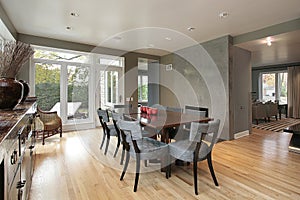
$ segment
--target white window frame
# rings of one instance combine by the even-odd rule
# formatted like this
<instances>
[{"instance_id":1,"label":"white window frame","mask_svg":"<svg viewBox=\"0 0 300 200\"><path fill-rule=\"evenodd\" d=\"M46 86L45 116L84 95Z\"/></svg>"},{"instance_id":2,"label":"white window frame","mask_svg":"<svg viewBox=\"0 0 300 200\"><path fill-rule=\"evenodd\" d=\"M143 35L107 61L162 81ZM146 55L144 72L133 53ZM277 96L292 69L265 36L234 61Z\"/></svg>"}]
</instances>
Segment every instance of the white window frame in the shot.
<instances>
[{"instance_id":1,"label":"white window frame","mask_svg":"<svg viewBox=\"0 0 300 200\"><path fill-rule=\"evenodd\" d=\"M279 73L287 73L287 70L282 70L278 71L274 71L262 72L259 74L259 97L260 101L264 101L263 96L263 82L262 80L263 74L275 74L275 100L280 100L280 98L278 88L278 83L279 85L278 81Z\"/></svg>"}]
</instances>

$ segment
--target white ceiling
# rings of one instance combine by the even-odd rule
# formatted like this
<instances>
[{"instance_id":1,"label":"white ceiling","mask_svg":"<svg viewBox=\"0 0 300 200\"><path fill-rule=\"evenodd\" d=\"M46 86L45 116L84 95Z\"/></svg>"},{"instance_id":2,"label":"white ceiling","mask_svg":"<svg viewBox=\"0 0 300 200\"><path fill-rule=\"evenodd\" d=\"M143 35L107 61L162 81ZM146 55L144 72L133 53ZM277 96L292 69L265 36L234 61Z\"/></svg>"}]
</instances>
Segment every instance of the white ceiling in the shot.
<instances>
[{"instance_id":1,"label":"white ceiling","mask_svg":"<svg viewBox=\"0 0 300 200\"><path fill-rule=\"evenodd\" d=\"M300 0L191 0L187 1L177 0L80 0L0 0L2 6L15 27L18 33L51 38L68 41L112 48L129 51L138 50L155 54L162 54L193 43L208 41L228 34L234 36L261 29L266 27L296 19L300 17ZM282 41L286 41L281 47L281 40L270 47L274 49L277 45L280 50L275 51L286 55L275 55L264 44L254 41L238 45L244 48L252 50L256 65L263 63L289 62L281 58L287 58L299 47L294 48L289 52L288 48L295 43L288 44L288 35L282 34ZM220 19L219 14L224 11L229 13L228 18ZM299 41L299 31L293 34L293 40ZM78 13L78 17L70 16L71 12ZM193 26L195 30L191 32L186 29ZM300 52L296 56L300 62ZM66 30L67 26L71 26L71 30ZM278 56L281 60L275 60ZM166 37L172 39L167 41Z\"/></svg>"}]
</instances>

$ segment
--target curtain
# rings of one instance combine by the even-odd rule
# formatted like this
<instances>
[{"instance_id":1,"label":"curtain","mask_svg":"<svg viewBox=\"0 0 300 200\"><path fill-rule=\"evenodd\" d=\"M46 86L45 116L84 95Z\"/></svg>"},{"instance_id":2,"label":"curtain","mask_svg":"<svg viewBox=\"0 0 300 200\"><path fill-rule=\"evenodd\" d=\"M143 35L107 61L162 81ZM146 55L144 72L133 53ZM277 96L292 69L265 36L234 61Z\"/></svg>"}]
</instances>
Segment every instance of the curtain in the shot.
<instances>
[{"instance_id":1,"label":"curtain","mask_svg":"<svg viewBox=\"0 0 300 200\"><path fill-rule=\"evenodd\" d=\"M300 118L300 66L296 67L288 67L288 116L294 118Z\"/></svg>"}]
</instances>

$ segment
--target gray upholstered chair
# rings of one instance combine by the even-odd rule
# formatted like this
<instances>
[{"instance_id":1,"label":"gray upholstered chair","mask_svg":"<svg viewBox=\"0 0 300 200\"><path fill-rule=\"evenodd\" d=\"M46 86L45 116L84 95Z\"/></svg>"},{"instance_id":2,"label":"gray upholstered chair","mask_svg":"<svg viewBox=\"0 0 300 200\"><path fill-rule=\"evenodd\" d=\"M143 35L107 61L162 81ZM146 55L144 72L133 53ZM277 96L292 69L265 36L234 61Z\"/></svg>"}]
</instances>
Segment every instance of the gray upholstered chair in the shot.
<instances>
[{"instance_id":1,"label":"gray upholstered chair","mask_svg":"<svg viewBox=\"0 0 300 200\"><path fill-rule=\"evenodd\" d=\"M177 141L169 144L169 151L172 161L175 157L175 159L179 159L184 161L193 163L194 184L195 190L195 194L198 195L197 178L197 165L198 161L207 160L210 172L216 186L218 186L218 182L215 175L212 163L212 157L211 159L212 150L214 146L218 139L218 133L220 122L220 120L216 120L210 121L207 123L202 123L192 122L190 130L189 139ZM171 176L171 166L168 172L170 172L169 176Z\"/></svg>"},{"instance_id":2,"label":"gray upholstered chair","mask_svg":"<svg viewBox=\"0 0 300 200\"><path fill-rule=\"evenodd\" d=\"M178 112L182 113L183 111L183 109L179 107L171 107L167 106L166 109L167 111Z\"/></svg>"},{"instance_id":3,"label":"gray upholstered chair","mask_svg":"<svg viewBox=\"0 0 300 200\"><path fill-rule=\"evenodd\" d=\"M256 124L258 124L259 119L264 119L266 121L267 116L267 112L266 105L262 103L253 103L252 106L252 119L255 120L256 120Z\"/></svg>"},{"instance_id":4,"label":"gray upholstered chair","mask_svg":"<svg viewBox=\"0 0 300 200\"><path fill-rule=\"evenodd\" d=\"M269 101L271 102L267 102L265 103L267 111L266 109L266 111L268 119L269 122L270 120L270 118L274 116L277 121L278 119L278 114L279 112L278 107L278 103L276 103Z\"/></svg>"},{"instance_id":5,"label":"gray upholstered chair","mask_svg":"<svg viewBox=\"0 0 300 200\"><path fill-rule=\"evenodd\" d=\"M208 117L208 110L207 108L203 108L194 106L186 106L184 112L187 114L199 116L204 117ZM190 123L188 124L186 124L180 127L181 130L182 128L182 131L179 131L175 138L173 139L177 140L181 140L188 139L189 134L188 134L190 131Z\"/></svg>"},{"instance_id":6,"label":"gray upholstered chair","mask_svg":"<svg viewBox=\"0 0 300 200\"><path fill-rule=\"evenodd\" d=\"M114 109L119 108L132 108L132 104L115 104L114 107Z\"/></svg>"},{"instance_id":7,"label":"gray upholstered chair","mask_svg":"<svg viewBox=\"0 0 300 200\"><path fill-rule=\"evenodd\" d=\"M117 124L120 129L123 140L123 144L125 147L126 154L126 158L122 174L121 175L120 180L124 180L123 179L127 170L128 165L130 157L133 157L136 161L136 170L134 188L134 192L136 192L138 184L140 171L140 161L143 160L159 159L168 158L168 145L159 141L147 137L143 137L141 126L139 121L127 121L120 119ZM168 179L168 170L166 170L166 176Z\"/></svg>"},{"instance_id":8,"label":"gray upholstered chair","mask_svg":"<svg viewBox=\"0 0 300 200\"><path fill-rule=\"evenodd\" d=\"M103 136L102 141L100 147L101 150L104 144L105 138L105 137L107 138L106 142L106 146L104 154L105 156L107 153L110 140L110 137L113 136L117 137L118 143L117 141L117 146L115 151L114 156L115 157L118 151L121 141L121 139L118 131L116 130L114 125L112 124L108 124L109 122L109 118L108 111L106 110L102 110L100 107L97 111L100 122L103 129Z\"/></svg>"},{"instance_id":9,"label":"gray upholstered chair","mask_svg":"<svg viewBox=\"0 0 300 200\"><path fill-rule=\"evenodd\" d=\"M122 152L121 156L120 165L123 165L125 150L125 145L123 144L123 140L120 129L119 128L117 124L119 121L119 120L123 119L123 118L122 114L116 113L117 112L112 112L112 118L114 126L116 130L120 136L120 138L122 146Z\"/></svg>"}]
</instances>

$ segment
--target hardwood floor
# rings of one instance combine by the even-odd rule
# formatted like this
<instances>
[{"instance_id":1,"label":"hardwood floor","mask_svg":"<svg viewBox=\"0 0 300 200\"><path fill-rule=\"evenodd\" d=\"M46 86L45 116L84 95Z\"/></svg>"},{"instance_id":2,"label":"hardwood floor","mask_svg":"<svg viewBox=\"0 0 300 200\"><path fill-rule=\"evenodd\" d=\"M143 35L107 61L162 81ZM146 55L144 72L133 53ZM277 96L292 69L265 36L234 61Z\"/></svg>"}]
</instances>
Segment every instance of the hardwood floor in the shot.
<instances>
[{"instance_id":1,"label":"hardwood floor","mask_svg":"<svg viewBox=\"0 0 300 200\"><path fill-rule=\"evenodd\" d=\"M287 133L279 133L254 129L252 135L231 141L225 141L217 144L213 152L213 163L220 186L216 188L210 176L206 162L199 162L198 178L199 196L194 195L192 165L180 167L172 165L172 177L168 179L159 170L159 164L151 164L147 168L143 167L141 171L149 171L141 174L137 192L133 193L134 173L127 173L123 181L119 180L122 168L119 164L121 153L120 149L116 158L112 156L115 149L116 140L112 139L107 156L103 155L104 151L99 149L100 140L102 132L101 128L83 131L64 133L62 139L57 136L46 139L44 147L39 140L37 147L35 170L29 199L34 200L45 199L50 200L73 199L71 200L122 199L219 199L300 199L300 154L288 152L288 145L291 135ZM128 171L134 172L134 162L130 162Z\"/></svg>"}]
</instances>

